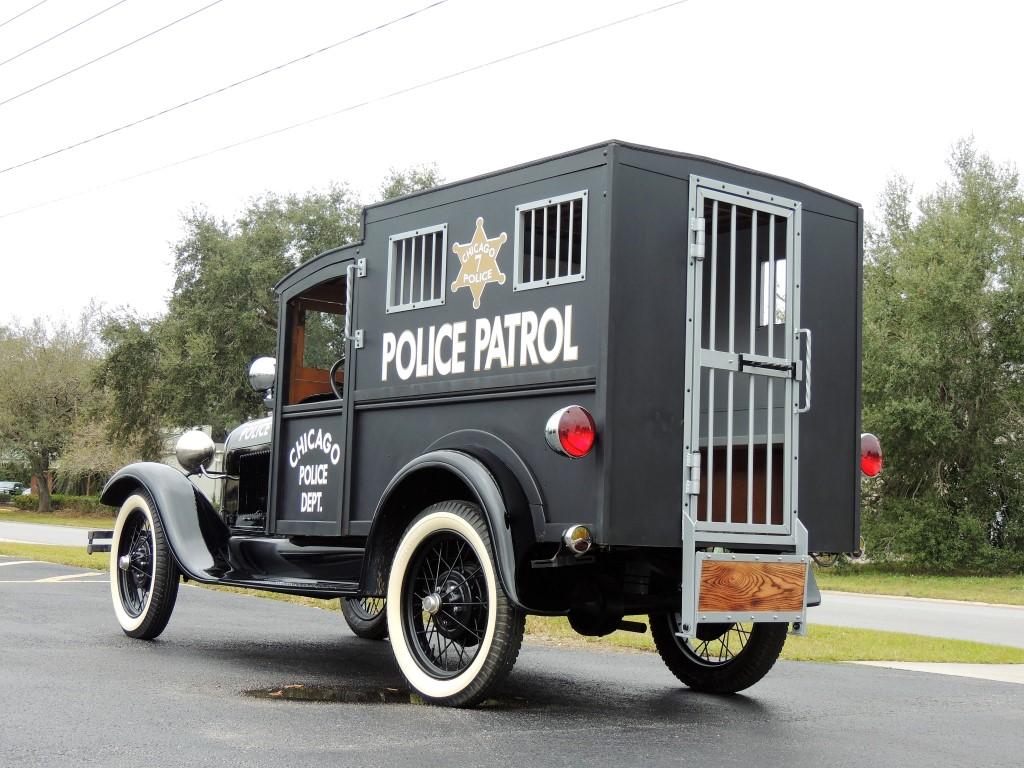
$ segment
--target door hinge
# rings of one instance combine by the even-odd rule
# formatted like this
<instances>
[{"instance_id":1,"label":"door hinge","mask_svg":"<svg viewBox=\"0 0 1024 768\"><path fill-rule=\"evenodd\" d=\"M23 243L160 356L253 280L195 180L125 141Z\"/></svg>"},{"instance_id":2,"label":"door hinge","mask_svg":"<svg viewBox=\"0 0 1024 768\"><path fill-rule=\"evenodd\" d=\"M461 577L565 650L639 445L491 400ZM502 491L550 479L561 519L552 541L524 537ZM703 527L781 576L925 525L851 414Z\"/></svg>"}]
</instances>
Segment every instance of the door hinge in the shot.
<instances>
[{"instance_id":1,"label":"door hinge","mask_svg":"<svg viewBox=\"0 0 1024 768\"><path fill-rule=\"evenodd\" d=\"M687 479L685 485L685 491L687 495L698 496L701 490L700 478L701 456L700 452L688 452L686 455Z\"/></svg>"},{"instance_id":2,"label":"door hinge","mask_svg":"<svg viewBox=\"0 0 1024 768\"><path fill-rule=\"evenodd\" d=\"M366 277L367 271L367 265L366 258L365 257L355 260L355 275L358 277Z\"/></svg>"},{"instance_id":3,"label":"door hinge","mask_svg":"<svg viewBox=\"0 0 1024 768\"><path fill-rule=\"evenodd\" d=\"M694 238L689 247L689 256L699 260L703 260L705 253L705 218L690 218L690 231L694 233Z\"/></svg>"},{"instance_id":4,"label":"door hinge","mask_svg":"<svg viewBox=\"0 0 1024 768\"><path fill-rule=\"evenodd\" d=\"M354 330L352 337L353 344L355 349L362 349L364 346L364 332L362 329Z\"/></svg>"}]
</instances>

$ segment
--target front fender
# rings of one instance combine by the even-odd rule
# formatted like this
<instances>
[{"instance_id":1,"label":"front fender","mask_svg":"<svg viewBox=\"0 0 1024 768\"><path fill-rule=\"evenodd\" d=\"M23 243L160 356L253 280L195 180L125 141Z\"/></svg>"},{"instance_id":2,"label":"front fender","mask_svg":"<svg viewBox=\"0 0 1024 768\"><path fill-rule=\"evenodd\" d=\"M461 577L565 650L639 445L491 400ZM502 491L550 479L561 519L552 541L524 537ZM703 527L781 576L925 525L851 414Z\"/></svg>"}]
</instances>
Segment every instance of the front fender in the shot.
<instances>
[{"instance_id":1,"label":"front fender","mask_svg":"<svg viewBox=\"0 0 1024 768\"><path fill-rule=\"evenodd\" d=\"M179 471L167 465L153 462L142 462L126 466L112 476L101 492L100 501L111 506L120 506L137 488L143 488L153 500L171 550L181 571L189 577L200 582L216 582L228 569L228 528L203 494L197 490L190 480Z\"/></svg>"}]
</instances>

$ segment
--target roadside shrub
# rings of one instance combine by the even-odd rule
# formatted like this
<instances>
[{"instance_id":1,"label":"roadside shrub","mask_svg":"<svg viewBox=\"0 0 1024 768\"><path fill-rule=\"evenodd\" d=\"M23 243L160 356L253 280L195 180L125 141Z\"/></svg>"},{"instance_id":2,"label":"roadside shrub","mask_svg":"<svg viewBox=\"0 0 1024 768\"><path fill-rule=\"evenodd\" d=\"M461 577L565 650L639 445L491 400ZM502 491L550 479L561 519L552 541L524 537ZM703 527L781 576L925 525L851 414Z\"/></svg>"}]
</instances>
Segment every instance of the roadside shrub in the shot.
<instances>
[{"instance_id":1,"label":"roadside shrub","mask_svg":"<svg viewBox=\"0 0 1024 768\"><path fill-rule=\"evenodd\" d=\"M917 572L939 573L968 572L978 573L1019 572L1024 569L1024 553L1012 548L996 546L990 538L990 530L984 519L963 509L951 509L946 500L926 497L914 499L885 499L876 505L865 505L861 519L867 558L874 563L891 565Z\"/></svg>"},{"instance_id":2,"label":"roadside shrub","mask_svg":"<svg viewBox=\"0 0 1024 768\"><path fill-rule=\"evenodd\" d=\"M7 505L12 503L11 499L13 498L7 494L0 493L0 505Z\"/></svg>"},{"instance_id":3,"label":"roadside shrub","mask_svg":"<svg viewBox=\"0 0 1024 768\"><path fill-rule=\"evenodd\" d=\"M79 496L59 494L53 494L51 497L52 507L55 512L74 513L85 515L111 515L111 508L102 504L97 496ZM12 497L12 503L19 509L27 511L37 511L39 502L38 495L29 495Z\"/></svg>"}]
</instances>

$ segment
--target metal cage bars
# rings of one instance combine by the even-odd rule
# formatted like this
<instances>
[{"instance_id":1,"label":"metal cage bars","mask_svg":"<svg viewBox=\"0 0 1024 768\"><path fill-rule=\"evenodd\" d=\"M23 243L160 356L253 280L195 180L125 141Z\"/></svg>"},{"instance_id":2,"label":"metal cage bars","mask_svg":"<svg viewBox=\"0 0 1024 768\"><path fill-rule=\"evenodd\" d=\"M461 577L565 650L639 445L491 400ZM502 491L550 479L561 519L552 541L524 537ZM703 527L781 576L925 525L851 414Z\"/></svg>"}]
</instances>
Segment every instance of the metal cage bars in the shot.
<instances>
[{"instance_id":1,"label":"metal cage bars","mask_svg":"<svg viewBox=\"0 0 1024 768\"><path fill-rule=\"evenodd\" d=\"M445 297L447 234L447 223L393 235L389 239L387 313L443 304Z\"/></svg>"},{"instance_id":2,"label":"metal cage bars","mask_svg":"<svg viewBox=\"0 0 1024 768\"><path fill-rule=\"evenodd\" d=\"M691 180L691 232L689 254L687 394L688 398L687 485L683 509L700 529L737 533L790 533L791 510L795 510L795 413L799 406L796 384L802 371L793 354L798 348L799 203L729 185L695 178ZM757 319L758 299L768 287L769 325L762 328ZM749 282L742 286L743 260L749 253ZM742 342L742 311L748 312L746 346ZM705 369L707 385L706 402L700 397ZM746 437L745 462L736 455ZM724 446L723 465L716 467L716 455ZM747 477L736 483L737 462ZM767 264L767 278L758 283L763 262ZM725 414L715 404L719 397L725 400ZM746 395L746 418L739 417ZM737 493L746 498L737 508ZM757 432L763 422L763 442ZM776 291L777 278L785 283ZM763 481L763 498L757 487ZM724 436L715 430L724 425ZM778 346L774 336L781 330ZM781 379L779 392L774 379ZM761 402L758 389L766 395Z\"/></svg>"},{"instance_id":3,"label":"metal cage bars","mask_svg":"<svg viewBox=\"0 0 1024 768\"><path fill-rule=\"evenodd\" d=\"M587 230L587 191L585 190L516 206L514 290L518 291L584 280L586 272Z\"/></svg>"}]
</instances>

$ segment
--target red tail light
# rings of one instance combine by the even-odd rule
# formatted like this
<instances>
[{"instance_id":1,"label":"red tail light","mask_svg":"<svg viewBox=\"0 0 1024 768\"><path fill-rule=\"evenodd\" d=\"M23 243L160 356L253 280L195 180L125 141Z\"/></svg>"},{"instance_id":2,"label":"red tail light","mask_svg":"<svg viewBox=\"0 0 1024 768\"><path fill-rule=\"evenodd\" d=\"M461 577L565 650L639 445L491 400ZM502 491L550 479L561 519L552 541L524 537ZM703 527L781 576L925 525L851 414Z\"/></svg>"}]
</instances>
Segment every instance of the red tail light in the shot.
<instances>
[{"instance_id":1,"label":"red tail light","mask_svg":"<svg viewBox=\"0 0 1024 768\"><path fill-rule=\"evenodd\" d=\"M571 405L556 412L550 417L545 428L545 436L549 447L561 454L573 458L581 458L590 452L594 444L596 436L596 425L590 413L581 406Z\"/></svg>"},{"instance_id":2,"label":"red tail light","mask_svg":"<svg viewBox=\"0 0 1024 768\"><path fill-rule=\"evenodd\" d=\"M870 433L863 433L861 436L861 467L863 474L869 477L876 477L881 471L883 463L882 451L879 439L874 435Z\"/></svg>"}]
</instances>

